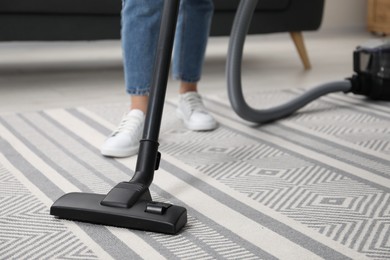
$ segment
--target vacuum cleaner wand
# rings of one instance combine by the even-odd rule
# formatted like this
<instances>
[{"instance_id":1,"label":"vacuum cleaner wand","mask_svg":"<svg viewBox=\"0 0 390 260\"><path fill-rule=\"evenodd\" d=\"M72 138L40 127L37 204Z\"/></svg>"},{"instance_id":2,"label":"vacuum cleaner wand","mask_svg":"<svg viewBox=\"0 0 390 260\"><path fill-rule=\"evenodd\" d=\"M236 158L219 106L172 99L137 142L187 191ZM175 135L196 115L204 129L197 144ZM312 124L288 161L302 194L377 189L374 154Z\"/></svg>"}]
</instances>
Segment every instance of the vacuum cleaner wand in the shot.
<instances>
[{"instance_id":1,"label":"vacuum cleaner wand","mask_svg":"<svg viewBox=\"0 0 390 260\"><path fill-rule=\"evenodd\" d=\"M135 174L129 182L122 182L118 184L106 195L102 194L84 193L75 192L66 194L55 201L50 210L50 214L60 218L94 223L163 233L174 234L180 231L187 221L187 210L182 207L160 202L153 202L150 194L149 187L153 180L154 171L158 169L161 155L158 151L158 141L168 77L180 0L165 0L163 10L155 64L144 130L140 145Z\"/></svg>"}]
</instances>

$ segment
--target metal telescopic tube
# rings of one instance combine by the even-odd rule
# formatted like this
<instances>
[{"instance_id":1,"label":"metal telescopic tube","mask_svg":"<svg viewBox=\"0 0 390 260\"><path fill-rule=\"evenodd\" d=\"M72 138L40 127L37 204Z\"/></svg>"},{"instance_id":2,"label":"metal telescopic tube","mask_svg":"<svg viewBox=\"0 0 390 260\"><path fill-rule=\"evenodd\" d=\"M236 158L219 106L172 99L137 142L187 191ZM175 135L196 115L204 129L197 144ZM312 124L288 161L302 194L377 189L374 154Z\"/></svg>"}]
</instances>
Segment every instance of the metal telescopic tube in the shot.
<instances>
[{"instance_id":1,"label":"metal telescopic tube","mask_svg":"<svg viewBox=\"0 0 390 260\"><path fill-rule=\"evenodd\" d=\"M140 145L135 174L131 181L132 182L140 183L144 185L149 186L152 182L158 154L158 140L162 117L166 91L172 54L176 26L179 9L180 0L165 0L164 3L161 21L160 31L158 41L155 61L148 106L142 138Z\"/></svg>"}]
</instances>

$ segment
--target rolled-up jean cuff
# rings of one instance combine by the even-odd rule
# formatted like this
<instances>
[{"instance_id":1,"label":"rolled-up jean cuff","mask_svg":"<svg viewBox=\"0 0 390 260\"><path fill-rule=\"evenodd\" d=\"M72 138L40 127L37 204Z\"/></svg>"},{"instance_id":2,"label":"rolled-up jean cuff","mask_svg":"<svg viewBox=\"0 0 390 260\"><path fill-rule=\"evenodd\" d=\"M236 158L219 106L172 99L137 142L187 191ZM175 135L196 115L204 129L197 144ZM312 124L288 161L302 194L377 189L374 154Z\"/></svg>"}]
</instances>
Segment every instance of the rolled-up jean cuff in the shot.
<instances>
[{"instance_id":1,"label":"rolled-up jean cuff","mask_svg":"<svg viewBox=\"0 0 390 260\"><path fill-rule=\"evenodd\" d=\"M141 89L135 88L131 88L133 89L126 89L126 92L130 95L135 95L142 96L149 95L150 91L150 89L148 88Z\"/></svg>"},{"instance_id":2,"label":"rolled-up jean cuff","mask_svg":"<svg viewBox=\"0 0 390 260\"><path fill-rule=\"evenodd\" d=\"M200 81L200 77L188 77L180 75L173 75L173 77L175 80L179 80L185 82L192 83L196 83Z\"/></svg>"}]
</instances>

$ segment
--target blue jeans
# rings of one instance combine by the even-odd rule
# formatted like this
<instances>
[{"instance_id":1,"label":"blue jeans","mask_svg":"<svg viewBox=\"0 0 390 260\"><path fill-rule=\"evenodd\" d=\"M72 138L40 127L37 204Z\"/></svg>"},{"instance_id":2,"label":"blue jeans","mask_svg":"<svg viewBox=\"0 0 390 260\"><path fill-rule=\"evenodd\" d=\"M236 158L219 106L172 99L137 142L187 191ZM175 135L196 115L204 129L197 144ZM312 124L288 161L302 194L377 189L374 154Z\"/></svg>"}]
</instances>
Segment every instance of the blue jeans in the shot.
<instances>
[{"instance_id":1,"label":"blue jeans","mask_svg":"<svg viewBox=\"0 0 390 260\"><path fill-rule=\"evenodd\" d=\"M127 93L134 95L147 95L149 92L155 58L163 4L163 0L123 0L122 15L122 41L124 64L124 73ZM198 82L200 79L213 11L213 4L212 0L181 0L180 8L175 38L172 68L173 77L184 82Z\"/></svg>"}]
</instances>

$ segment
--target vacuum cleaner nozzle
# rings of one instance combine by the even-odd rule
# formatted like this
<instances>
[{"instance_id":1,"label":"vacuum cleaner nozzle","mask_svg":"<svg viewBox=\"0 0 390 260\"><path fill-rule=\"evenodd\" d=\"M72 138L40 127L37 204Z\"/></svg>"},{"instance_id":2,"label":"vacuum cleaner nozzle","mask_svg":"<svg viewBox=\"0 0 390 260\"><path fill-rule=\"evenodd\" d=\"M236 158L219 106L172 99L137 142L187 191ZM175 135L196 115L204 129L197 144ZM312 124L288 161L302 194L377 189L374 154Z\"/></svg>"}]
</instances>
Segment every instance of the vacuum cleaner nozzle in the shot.
<instances>
[{"instance_id":1,"label":"vacuum cleaner nozzle","mask_svg":"<svg viewBox=\"0 0 390 260\"><path fill-rule=\"evenodd\" d=\"M170 234L177 234L187 222L187 213L185 208L171 204L151 201L148 189L143 196L130 208L105 206L100 203L105 199L106 195L101 194L83 193L74 192L66 194L59 198L52 206L49 213L63 219L67 219L99 224L156 232Z\"/></svg>"},{"instance_id":2,"label":"vacuum cleaner nozzle","mask_svg":"<svg viewBox=\"0 0 390 260\"><path fill-rule=\"evenodd\" d=\"M353 55L354 61L354 74L351 79L352 85L351 93L365 95L373 99L382 100L390 100L390 39L386 40L374 40L360 46L355 50Z\"/></svg>"}]
</instances>

